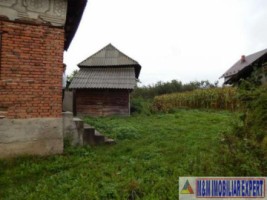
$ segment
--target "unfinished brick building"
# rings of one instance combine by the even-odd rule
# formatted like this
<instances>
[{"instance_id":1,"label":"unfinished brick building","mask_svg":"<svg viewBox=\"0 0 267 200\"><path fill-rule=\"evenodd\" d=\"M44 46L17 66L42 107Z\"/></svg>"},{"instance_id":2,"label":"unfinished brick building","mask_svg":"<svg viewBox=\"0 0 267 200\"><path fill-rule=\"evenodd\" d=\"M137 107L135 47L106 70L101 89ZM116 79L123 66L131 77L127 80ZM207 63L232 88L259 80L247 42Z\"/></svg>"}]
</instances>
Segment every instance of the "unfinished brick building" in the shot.
<instances>
[{"instance_id":1,"label":"unfinished brick building","mask_svg":"<svg viewBox=\"0 0 267 200\"><path fill-rule=\"evenodd\" d=\"M86 4L86 0L10 0L6 1L0 1L0 157L5 157L20 154L46 154L61 153L63 149L62 118L62 104L61 100L62 86L62 74L63 54L64 50L67 50L79 24L84 9Z\"/></svg>"}]
</instances>

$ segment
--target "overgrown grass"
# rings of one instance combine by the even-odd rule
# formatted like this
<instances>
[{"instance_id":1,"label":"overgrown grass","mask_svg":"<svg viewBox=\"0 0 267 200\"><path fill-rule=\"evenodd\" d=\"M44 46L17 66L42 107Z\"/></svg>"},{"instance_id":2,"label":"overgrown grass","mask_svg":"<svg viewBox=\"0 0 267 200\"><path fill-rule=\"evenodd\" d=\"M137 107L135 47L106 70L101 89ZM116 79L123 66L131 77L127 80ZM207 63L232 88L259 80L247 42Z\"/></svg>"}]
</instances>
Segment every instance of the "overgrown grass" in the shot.
<instances>
[{"instance_id":1,"label":"overgrown grass","mask_svg":"<svg viewBox=\"0 0 267 200\"><path fill-rule=\"evenodd\" d=\"M190 110L180 110L171 114L156 114L148 116L138 115L126 118L115 117L105 118L87 118L86 121L97 128L101 132L117 140L117 144L113 146L85 147L75 148L67 147L63 155L44 157L28 157L5 160L0 161L0 199L78 199L178 199L178 176L220 176L226 174L224 166L220 166L218 150L221 138L221 133L231 129L231 121L235 118L235 114L227 112L221 112Z\"/></svg>"}]
</instances>

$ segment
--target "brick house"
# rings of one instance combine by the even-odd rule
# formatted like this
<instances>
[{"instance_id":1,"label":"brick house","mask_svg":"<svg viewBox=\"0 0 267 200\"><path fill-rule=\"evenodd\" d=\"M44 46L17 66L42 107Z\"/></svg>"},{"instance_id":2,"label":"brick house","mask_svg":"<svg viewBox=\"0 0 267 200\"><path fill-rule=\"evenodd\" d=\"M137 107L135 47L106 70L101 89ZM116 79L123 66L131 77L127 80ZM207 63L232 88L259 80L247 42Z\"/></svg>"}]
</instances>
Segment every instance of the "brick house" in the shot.
<instances>
[{"instance_id":1,"label":"brick house","mask_svg":"<svg viewBox=\"0 0 267 200\"><path fill-rule=\"evenodd\" d=\"M124 54L111 44L110 44L105 47L79 64L80 71L75 75L69 87L74 90L74 106L73 113L79 115L99 116L118 115L126 116L130 115L130 92L133 91L140 73L141 67L139 63Z\"/></svg>"},{"instance_id":2,"label":"brick house","mask_svg":"<svg viewBox=\"0 0 267 200\"><path fill-rule=\"evenodd\" d=\"M21 154L41 154L39 155L58 153L62 153L63 149L62 118L62 104L61 100L62 86L62 74L63 52L67 50L75 34L84 10L87 0L10 0L6 1L0 1L0 157L6 157Z\"/></svg>"},{"instance_id":3,"label":"brick house","mask_svg":"<svg viewBox=\"0 0 267 200\"><path fill-rule=\"evenodd\" d=\"M264 50L257 52L247 56L242 55L240 59L230 68L223 74L221 78L224 78L224 84L238 84L238 83L240 79L244 79L250 76L253 71L258 70L259 74L259 79L260 79L262 83L267 82L267 49L264 49Z\"/></svg>"}]
</instances>

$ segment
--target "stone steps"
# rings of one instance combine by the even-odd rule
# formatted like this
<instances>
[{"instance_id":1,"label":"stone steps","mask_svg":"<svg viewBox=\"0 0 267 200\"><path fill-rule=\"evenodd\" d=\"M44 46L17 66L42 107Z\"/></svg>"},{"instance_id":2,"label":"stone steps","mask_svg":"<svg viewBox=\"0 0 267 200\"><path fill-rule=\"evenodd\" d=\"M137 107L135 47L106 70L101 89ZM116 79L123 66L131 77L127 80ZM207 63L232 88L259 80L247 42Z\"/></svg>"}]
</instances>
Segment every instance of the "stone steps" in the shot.
<instances>
[{"instance_id":1,"label":"stone steps","mask_svg":"<svg viewBox=\"0 0 267 200\"><path fill-rule=\"evenodd\" d=\"M6 118L6 116L7 112L5 111L0 111L0 119L2 119Z\"/></svg>"},{"instance_id":2,"label":"stone steps","mask_svg":"<svg viewBox=\"0 0 267 200\"><path fill-rule=\"evenodd\" d=\"M116 141L113 139L112 139L105 137L105 144L110 145L116 144Z\"/></svg>"},{"instance_id":3,"label":"stone steps","mask_svg":"<svg viewBox=\"0 0 267 200\"><path fill-rule=\"evenodd\" d=\"M100 133L93 127L89 126L88 124L84 124L84 129L83 140L83 144L86 145L93 145L110 144L115 144L115 141L112 139L106 137Z\"/></svg>"},{"instance_id":4,"label":"stone steps","mask_svg":"<svg viewBox=\"0 0 267 200\"><path fill-rule=\"evenodd\" d=\"M108 144L108 145L117 143L114 140L106 137L102 134L98 132L95 128L85 123L82 119L75 117L72 116L74 115L70 112L64 112L63 115L63 134L65 139L69 140L71 145L74 146L92 145L93 146L104 144Z\"/></svg>"}]
</instances>

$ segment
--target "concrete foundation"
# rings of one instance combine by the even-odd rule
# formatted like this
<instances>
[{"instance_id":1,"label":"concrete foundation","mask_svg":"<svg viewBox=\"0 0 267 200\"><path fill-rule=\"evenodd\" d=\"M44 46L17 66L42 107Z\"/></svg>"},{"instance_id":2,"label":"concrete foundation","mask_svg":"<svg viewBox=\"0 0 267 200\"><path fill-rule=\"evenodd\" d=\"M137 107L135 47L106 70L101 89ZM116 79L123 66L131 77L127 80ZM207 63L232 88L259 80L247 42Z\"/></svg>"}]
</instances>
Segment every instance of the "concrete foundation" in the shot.
<instances>
[{"instance_id":1,"label":"concrete foundation","mask_svg":"<svg viewBox=\"0 0 267 200\"><path fill-rule=\"evenodd\" d=\"M9 157L20 155L45 155L58 154L63 153L63 137L62 118L35 118L33 119L0 119L0 158L4 158Z\"/></svg>"},{"instance_id":2,"label":"concrete foundation","mask_svg":"<svg viewBox=\"0 0 267 200\"><path fill-rule=\"evenodd\" d=\"M63 115L63 133L64 139L68 140L72 146L78 146L83 145L83 133L84 125L82 120L78 118L73 118L73 113L71 112L64 112Z\"/></svg>"},{"instance_id":3,"label":"concrete foundation","mask_svg":"<svg viewBox=\"0 0 267 200\"><path fill-rule=\"evenodd\" d=\"M66 111L73 112L73 92L71 91L65 91L64 99L63 104L63 110Z\"/></svg>"}]
</instances>

